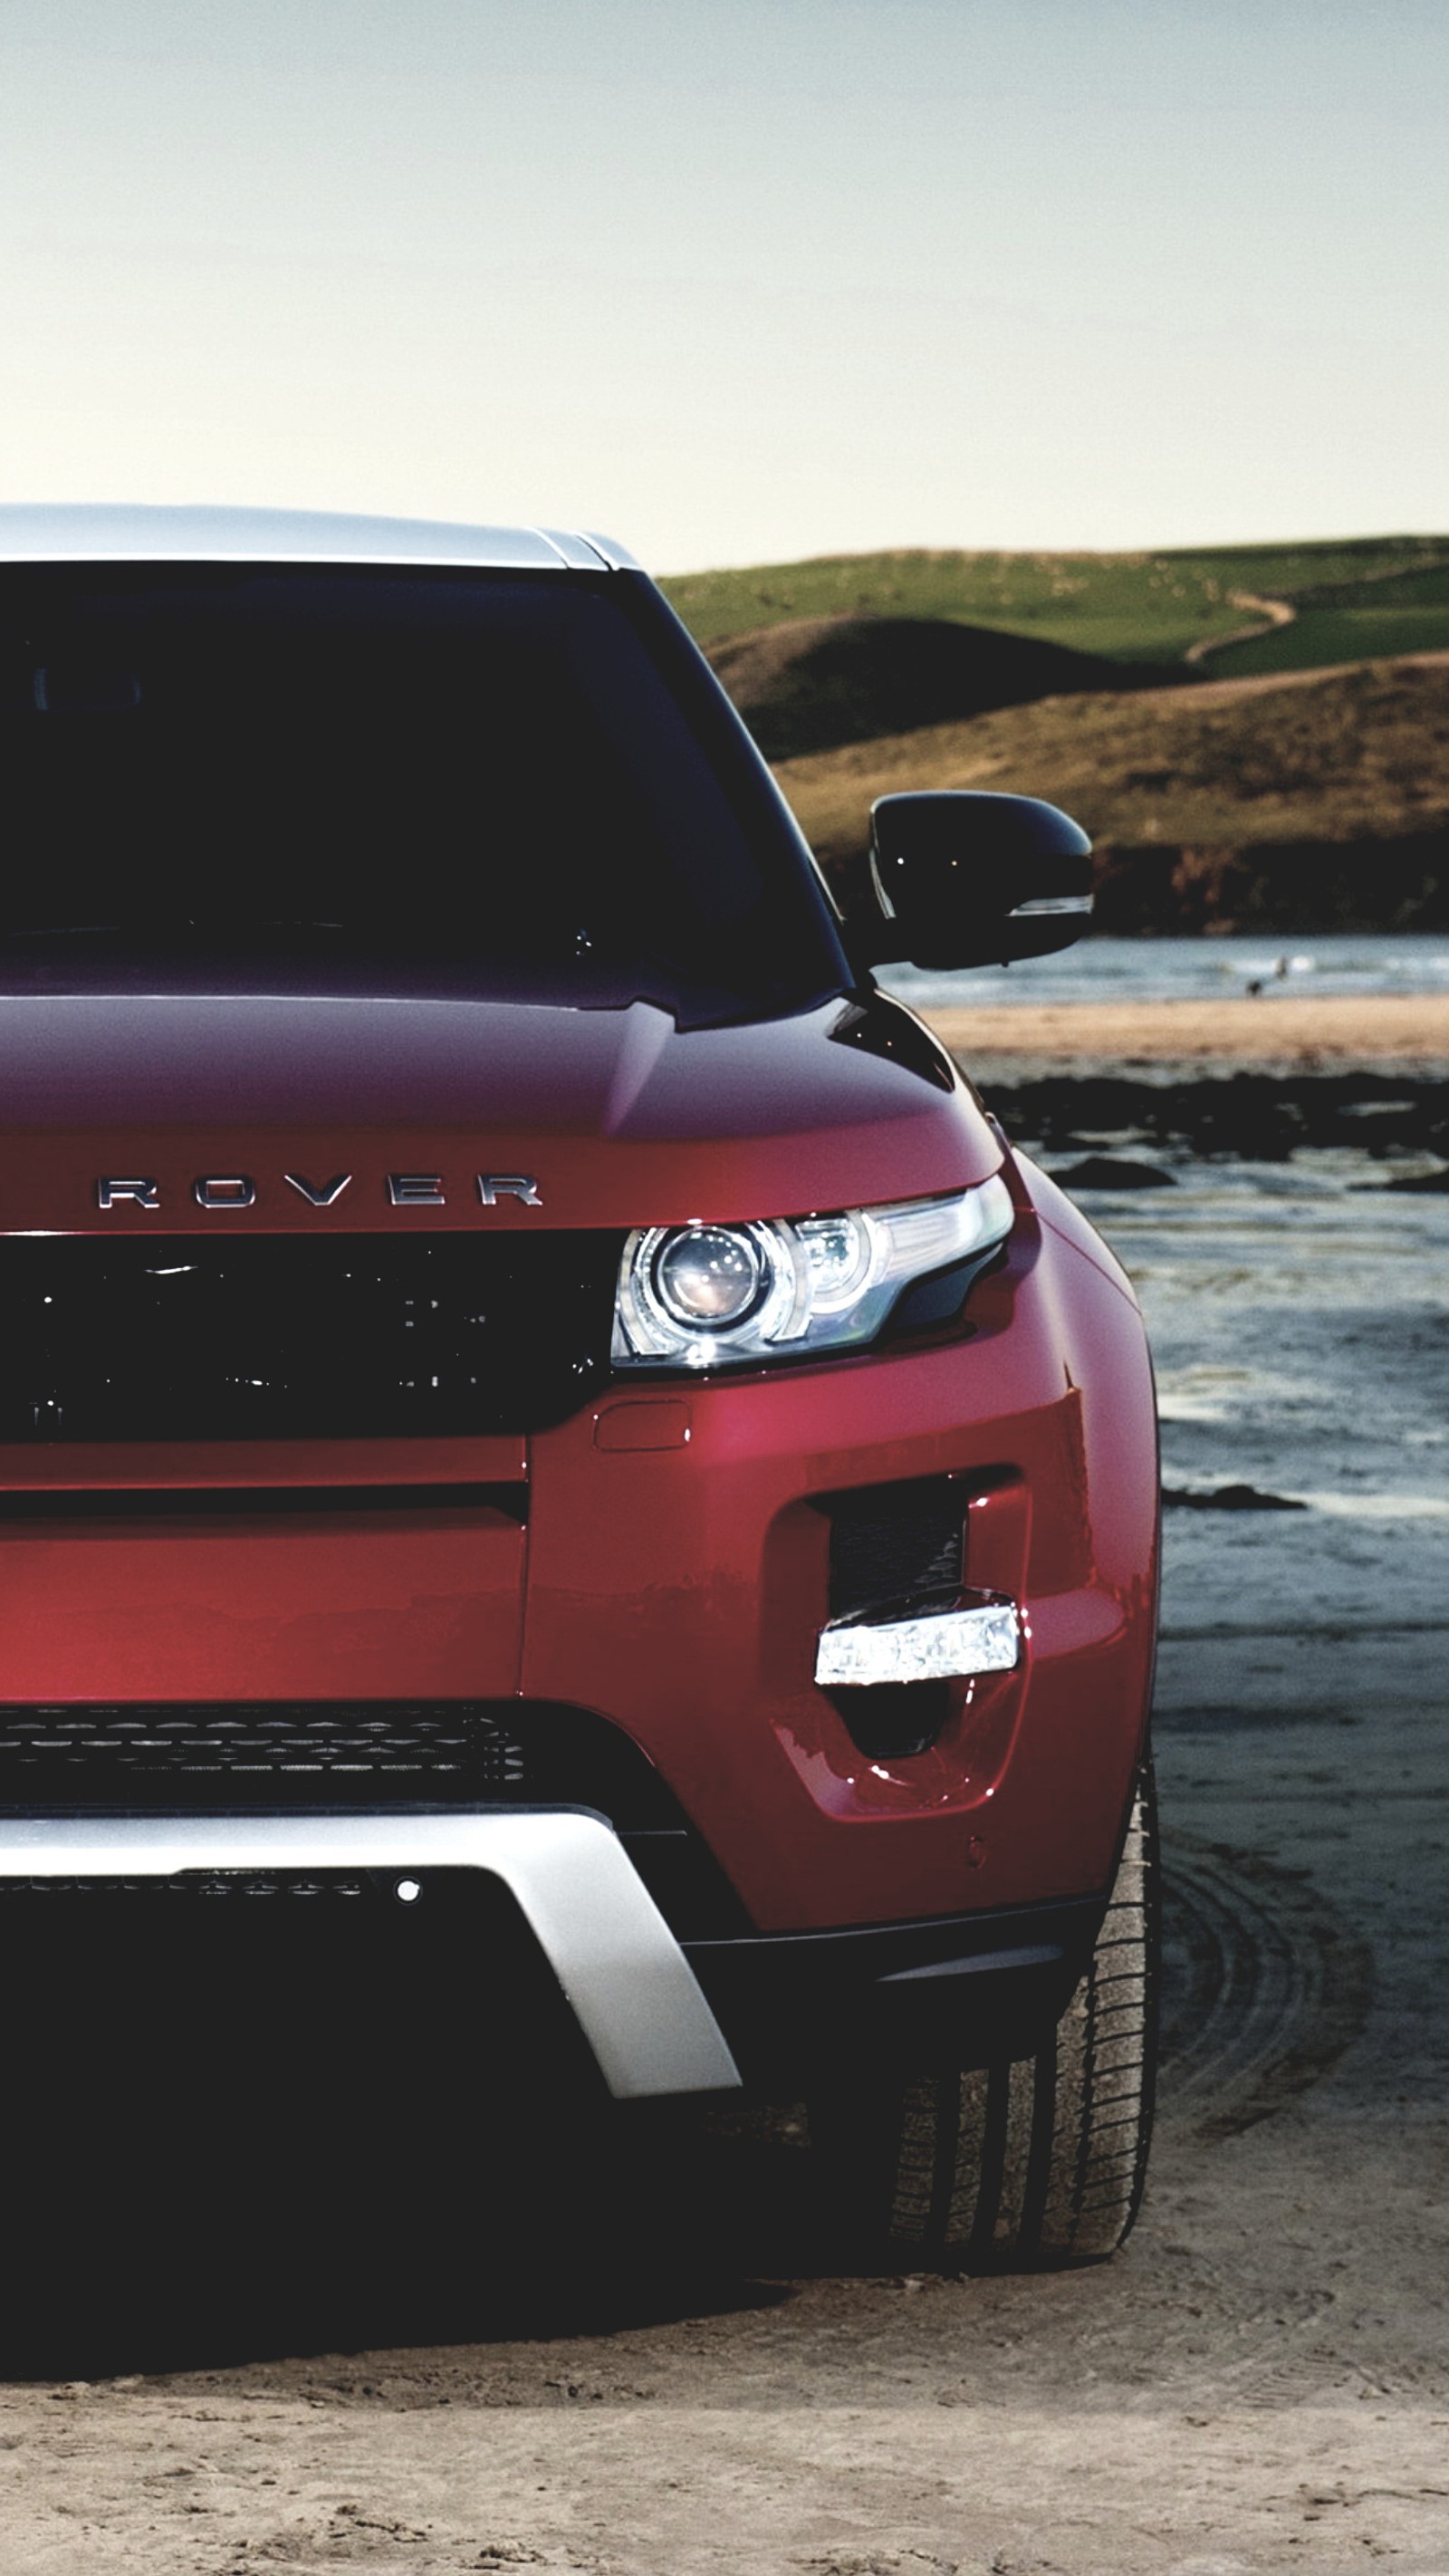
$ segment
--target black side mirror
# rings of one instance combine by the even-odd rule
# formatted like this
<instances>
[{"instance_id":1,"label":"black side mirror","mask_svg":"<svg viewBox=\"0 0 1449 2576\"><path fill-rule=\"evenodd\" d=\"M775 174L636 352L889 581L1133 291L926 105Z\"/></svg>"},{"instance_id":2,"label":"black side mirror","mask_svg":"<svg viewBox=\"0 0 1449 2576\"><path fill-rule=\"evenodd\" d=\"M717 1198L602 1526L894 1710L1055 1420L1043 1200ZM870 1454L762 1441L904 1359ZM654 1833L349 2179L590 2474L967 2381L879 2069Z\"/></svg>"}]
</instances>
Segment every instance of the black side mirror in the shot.
<instances>
[{"instance_id":1,"label":"black side mirror","mask_svg":"<svg viewBox=\"0 0 1449 2576\"><path fill-rule=\"evenodd\" d=\"M962 968L1045 955L1069 946L1086 931L1092 908L1091 842L1076 822L1048 802L1021 796L965 791L886 795L873 806L869 871L880 914L852 925L852 952L864 964L908 960L922 967Z\"/></svg>"}]
</instances>

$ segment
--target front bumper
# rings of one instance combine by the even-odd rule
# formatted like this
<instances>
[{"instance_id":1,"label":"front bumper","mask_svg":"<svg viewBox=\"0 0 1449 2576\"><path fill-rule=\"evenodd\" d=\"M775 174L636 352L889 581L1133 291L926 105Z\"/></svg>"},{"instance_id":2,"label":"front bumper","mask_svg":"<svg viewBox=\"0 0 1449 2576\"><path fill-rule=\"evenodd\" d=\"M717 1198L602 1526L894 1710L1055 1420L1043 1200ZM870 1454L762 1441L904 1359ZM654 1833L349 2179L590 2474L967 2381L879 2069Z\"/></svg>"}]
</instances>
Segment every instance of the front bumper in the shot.
<instances>
[{"instance_id":1,"label":"front bumper","mask_svg":"<svg viewBox=\"0 0 1449 2576\"><path fill-rule=\"evenodd\" d=\"M1074 1900L1109 1883L1143 1740L1151 1685L1157 1568L1155 1408L1142 1319L1121 1284L1024 1205L1004 1264L973 1289L966 1332L929 1344L693 1385L617 1391L531 1444L527 1590L520 1672L524 1697L596 1708L644 1748L708 1844L758 1932L781 1935ZM949 1719L929 1748L899 1757L863 1752L841 1699L817 1679L822 1633L829 1631L832 1532L837 1508L939 1478L960 1495L969 1593L1019 1605L1021 1648L1011 1670L986 1671L956 1694Z\"/></svg>"},{"instance_id":2,"label":"front bumper","mask_svg":"<svg viewBox=\"0 0 1449 2576\"><path fill-rule=\"evenodd\" d=\"M594 1712L652 1764L734 1892L746 1930L777 1937L1070 1903L1109 1883L1141 1747L1150 1685L1156 1574L1155 1437L1150 1374L1140 1316L1090 1246L1070 1239L1025 1199L1005 1262L973 1289L964 1332L823 1363L613 1389L554 1428L515 1439L16 1447L0 1454L0 1598L6 1610L3 1698L12 1705L11 1797L26 1794L26 1717L113 1703L179 1708L488 1703L551 1725L553 1712ZM840 1511L926 1480L959 1495L967 1588L1020 1609L1018 1660L961 1685L928 1747L896 1755L863 1751L845 1692L817 1679ZM540 1797L603 1807L590 1791L559 1780Z\"/></svg>"},{"instance_id":3,"label":"front bumper","mask_svg":"<svg viewBox=\"0 0 1449 2576\"><path fill-rule=\"evenodd\" d=\"M244 1818L38 1817L0 1822L0 1880L130 1881L206 1872L384 1871L406 1876L441 1869L477 1869L504 1882L555 1974L612 2094L620 2098L705 2092L738 2086L739 2070L693 1972L609 1825L584 1812L553 1810Z\"/></svg>"},{"instance_id":4,"label":"front bumper","mask_svg":"<svg viewBox=\"0 0 1449 2576\"><path fill-rule=\"evenodd\" d=\"M743 2081L794 2094L862 2059L892 2056L912 2070L1022 2056L1048 2034L1084 1970L1103 1915L1104 1898L798 1935L729 1936L678 1943L610 1825L581 1809L497 1810L208 1818L35 1816L0 1823L0 1895L36 1887L133 1897L139 1883L208 1904L221 1878L245 1896L304 1879L298 1897L316 1897L319 1880L371 1878L394 1897L424 1899L456 1873L478 1873L502 1884L552 1972L611 2095L621 2100L733 2090ZM459 1951L451 1959L458 1997L486 1993L498 1959Z\"/></svg>"}]
</instances>

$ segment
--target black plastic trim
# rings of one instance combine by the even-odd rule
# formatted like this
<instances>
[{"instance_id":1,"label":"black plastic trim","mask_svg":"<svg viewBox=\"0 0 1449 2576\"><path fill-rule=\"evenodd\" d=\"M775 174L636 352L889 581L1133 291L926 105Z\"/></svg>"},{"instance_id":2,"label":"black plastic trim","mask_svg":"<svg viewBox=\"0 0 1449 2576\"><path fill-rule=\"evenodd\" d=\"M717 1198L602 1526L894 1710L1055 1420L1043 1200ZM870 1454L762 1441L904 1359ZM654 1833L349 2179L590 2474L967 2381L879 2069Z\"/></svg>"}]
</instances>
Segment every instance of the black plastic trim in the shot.
<instances>
[{"instance_id":1,"label":"black plastic trim","mask_svg":"<svg viewBox=\"0 0 1449 2576\"><path fill-rule=\"evenodd\" d=\"M994 2057L1028 2055L1058 2018L1087 1966L1108 1903L1106 1892L1047 1904L859 1927L683 1942L684 1952L749 2079L798 2083L869 2042L915 2064L990 2062Z\"/></svg>"},{"instance_id":2,"label":"black plastic trim","mask_svg":"<svg viewBox=\"0 0 1449 2576\"><path fill-rule=\"evenodd\" d=\"M285 1486L98 1488L10 1488L0 1491L0 1523L46 1520L182 1519L197 1516L265 1516L489 1509L521 1525L527 1525L528 1484L521 1479L484 1483L461 1483L319 1486L302 1484Z\"/></svg>"}]
</instances>

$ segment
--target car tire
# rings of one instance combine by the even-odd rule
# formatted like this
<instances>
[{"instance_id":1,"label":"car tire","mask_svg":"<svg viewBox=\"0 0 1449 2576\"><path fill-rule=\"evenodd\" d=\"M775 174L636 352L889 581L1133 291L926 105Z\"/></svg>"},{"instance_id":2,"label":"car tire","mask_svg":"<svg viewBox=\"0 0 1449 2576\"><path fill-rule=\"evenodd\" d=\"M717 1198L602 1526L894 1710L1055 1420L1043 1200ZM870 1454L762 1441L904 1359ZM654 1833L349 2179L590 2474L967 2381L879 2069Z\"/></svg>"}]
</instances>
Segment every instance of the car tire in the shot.
<instances>
[{"instance_id":1,"label":"car tire","mask_svg":"<svg viewBox=\"0 0 1449 2576\"><path fill-rule=\"evenodd\" d=\"M1047 2269L1105 2260L1126 2240L1142 2195L1153 2116L1160 1928L1160 1860L1151 1764L1139 1775L1121 1858L1090 1964L1050 2037L1030 2056L902 2079L879 2068L813 2105L813 2125L838 2226L864 2259L890 2269L980 2273Z\"/></svg>"}]
</instances>

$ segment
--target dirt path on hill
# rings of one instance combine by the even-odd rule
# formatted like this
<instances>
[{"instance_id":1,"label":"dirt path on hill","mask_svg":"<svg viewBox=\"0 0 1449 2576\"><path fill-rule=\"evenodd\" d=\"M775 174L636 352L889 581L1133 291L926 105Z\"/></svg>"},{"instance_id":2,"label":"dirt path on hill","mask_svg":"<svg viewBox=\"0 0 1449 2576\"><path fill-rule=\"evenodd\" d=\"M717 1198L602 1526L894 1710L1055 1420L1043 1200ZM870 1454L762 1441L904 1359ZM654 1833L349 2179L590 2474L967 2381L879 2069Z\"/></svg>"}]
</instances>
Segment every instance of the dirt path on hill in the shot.
<instances>
[{"instance_id":1,"label":"dirt path on hill","mask_svg":"<svg viewBox=\"0 0 1449 2576\"><path fill-rule=\"evenodd\" d=\"M1449 1200L1371 1194L1345 1163L1301 1157L1289 1170L1180 1164L1176 1189L1088 1203L1143 1285L1162 1383L1168 1484L1208 1503L1170 1511L1159 1751L1170 1850L1168 2053L1155 2172L1138 2234L1113 2266L1031 2282L823 2277L808 2264L809 2161L789 2118L634 2139L652 2177L644 2194L609 2181L608 2137L579 2128L563 2213L592 2210L571 2251L530 2218L527 2171L500 2197L484 2121L461 2173L440 2153L426 2068L338 2055L318 2024L318 2079L335 2098L330 2139L302 2120L294 2097L239 2085L210 2137L148 2131L146 2102L97 2102L80 2189L59 2216L11 2199L0 2426L0 2560L5 2576L431 2576L535 2569L601 2576L1331 2576L1381 2559L1407 2576L1443 2576L1449 2557L1449 1791L1442 1566L1449 1507ZM1229 1478L1309 1500L1284 1514L1214 1511L1210 1493ZM375 2161L379 2119L403 2097L416 2134ZM471 2205L492 2258L470 2267L456 2225ZM248 2227L267 2190L292 2213L282 2233ZM167 2236L168 2194L187 2181L189 2219ZM527 2112L527 2095L491 2102L494 2129ZM119 2177L150 2171L151 2202Z\"/></svg>"},{"instance_id":2,"label":"dirt path on hill","mask_svg":"<svg viewBox=\"0 0 1449 2576\"><path fill-rule=\"evenodd\" d=\"M1200 639L1188 648L1182 657L1190 665L1202 665L1214 654L1295 622L1297 611L1293 604L1285 599L1260 596L1247 591L1229 592L1229 603L1254 615L1253 623L1224 635Z\"/></svg>"}]
</instances>

